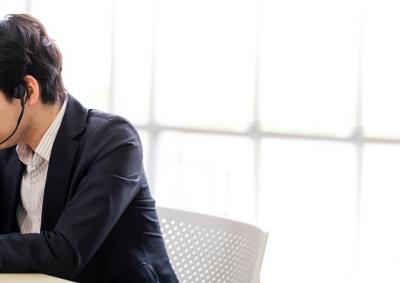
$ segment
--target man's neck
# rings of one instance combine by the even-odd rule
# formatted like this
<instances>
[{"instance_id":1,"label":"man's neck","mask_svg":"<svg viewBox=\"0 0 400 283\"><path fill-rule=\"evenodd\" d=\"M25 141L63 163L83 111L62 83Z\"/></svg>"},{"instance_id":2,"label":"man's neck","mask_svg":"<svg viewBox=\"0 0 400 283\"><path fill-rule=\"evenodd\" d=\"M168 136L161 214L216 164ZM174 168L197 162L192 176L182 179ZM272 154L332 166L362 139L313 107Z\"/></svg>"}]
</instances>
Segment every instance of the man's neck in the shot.
<instances>
[{"instance_id":1,"label":"man's neck","mask_svg":"<svg viewBox=\"0 0 400 283\"><path fill-rule=\"evenodd\" d=\"M30 127L27 130L26 137L23 141L34 151L35 151L44 135L56 117L62 105L61 101L57 101L54 105L41 105L40 109L37 109L35 115L31 115L32 122Z\"/></svg>"}]
</instances>

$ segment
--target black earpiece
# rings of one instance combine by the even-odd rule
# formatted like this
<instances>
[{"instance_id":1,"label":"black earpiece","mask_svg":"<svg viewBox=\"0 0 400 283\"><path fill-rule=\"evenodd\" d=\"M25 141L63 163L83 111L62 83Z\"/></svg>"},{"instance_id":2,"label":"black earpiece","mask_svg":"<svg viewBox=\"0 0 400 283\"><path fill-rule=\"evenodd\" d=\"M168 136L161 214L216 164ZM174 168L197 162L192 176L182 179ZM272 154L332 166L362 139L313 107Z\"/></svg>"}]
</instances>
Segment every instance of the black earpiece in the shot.
<instances>
[{"instance_id":1,"label":"black earpiece","mask_svg":"<svg viewBox=\"0 0 400 283\"><path fill-rule=\"evenodd\" d=\"M21 105L23 107L25 103L25 93L27 90L27 89L25 84L19 84L18 86L14 88L13 95L14 98L20 99Z\"/></svg>"}]
</instances>

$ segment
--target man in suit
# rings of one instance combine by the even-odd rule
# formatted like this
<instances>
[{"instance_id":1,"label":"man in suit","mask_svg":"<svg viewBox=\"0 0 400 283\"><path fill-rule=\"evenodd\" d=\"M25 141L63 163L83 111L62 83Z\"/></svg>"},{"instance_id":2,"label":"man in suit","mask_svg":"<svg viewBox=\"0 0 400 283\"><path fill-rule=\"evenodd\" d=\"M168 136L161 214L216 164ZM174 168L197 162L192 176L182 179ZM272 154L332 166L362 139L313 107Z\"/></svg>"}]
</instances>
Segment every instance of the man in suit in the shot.
<instances>
[{"instance_id":1,"label":"man in suit","mask_svg":"<svg viewBox=\"0 0 400 283\"><path fill-rule=\"evenodd\" d=\"M0 23L0 223L0 272L39 272L81 282L178 282L177 278L170 264L163 241L153 199L143 169L141 141L135 128L124 118L84 107L64 89L61 75L62 65L61 54L41 23L29 15L7 15Z\"/></svg>"}]
</instances>

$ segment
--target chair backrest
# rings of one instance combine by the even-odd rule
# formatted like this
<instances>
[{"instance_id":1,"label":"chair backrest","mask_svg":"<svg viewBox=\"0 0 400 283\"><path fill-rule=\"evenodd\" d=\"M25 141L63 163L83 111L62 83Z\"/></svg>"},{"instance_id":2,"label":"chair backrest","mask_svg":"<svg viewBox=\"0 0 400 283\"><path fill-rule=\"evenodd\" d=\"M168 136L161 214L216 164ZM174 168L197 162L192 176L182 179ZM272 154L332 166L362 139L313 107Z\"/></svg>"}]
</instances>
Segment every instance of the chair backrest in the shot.
<instances>
[{"instance_id":1,"label":"chair backrest","mask_svg":"<svg viewBox=\"0 0 400 283\"><path fill-rule=\"evenodd\" d=\"M161 228L171 262L181 283L203 282L210 283L214 282L251 283L260 282L260 274L268 233L253 225L219 217L162 207L157 207Z\"/></svg>"}]
</instances>

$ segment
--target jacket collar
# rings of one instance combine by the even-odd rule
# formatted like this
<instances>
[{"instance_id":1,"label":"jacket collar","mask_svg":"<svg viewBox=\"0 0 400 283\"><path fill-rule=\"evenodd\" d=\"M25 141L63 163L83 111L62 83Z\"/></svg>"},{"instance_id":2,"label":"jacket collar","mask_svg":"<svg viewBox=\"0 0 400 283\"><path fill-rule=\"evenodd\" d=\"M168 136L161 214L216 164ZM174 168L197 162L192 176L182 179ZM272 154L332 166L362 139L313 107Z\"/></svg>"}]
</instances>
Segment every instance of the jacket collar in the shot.
<instances>
[{"instance_id":1,"label":"jacket collar","mask_svg":"<svg viewBox=\"0 0 400 283\"><path fill-rule=\"evenodd\" d=\"M73 96L69 95L65 113L61 125L54 142L50 159L45 188L43 201L41 225L41 231L49 230L53 229L67 201L68 190L74 163L79 144L76 138L83 132L86 126L86 121L88 112L86 108L81 105Z\"/></svg>"}]
</instances>

